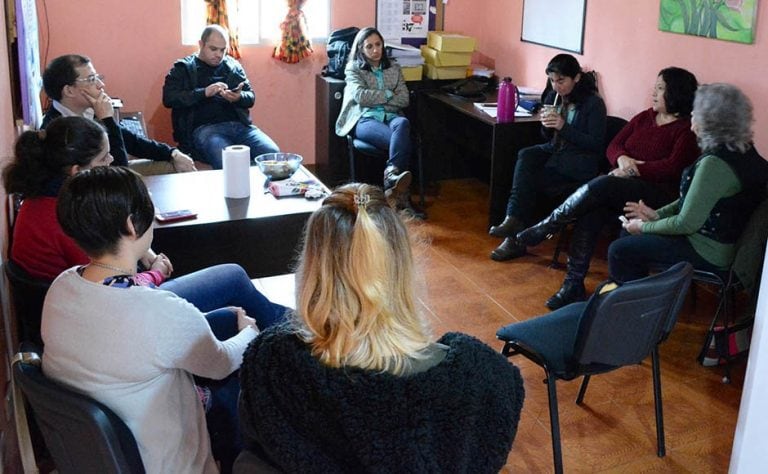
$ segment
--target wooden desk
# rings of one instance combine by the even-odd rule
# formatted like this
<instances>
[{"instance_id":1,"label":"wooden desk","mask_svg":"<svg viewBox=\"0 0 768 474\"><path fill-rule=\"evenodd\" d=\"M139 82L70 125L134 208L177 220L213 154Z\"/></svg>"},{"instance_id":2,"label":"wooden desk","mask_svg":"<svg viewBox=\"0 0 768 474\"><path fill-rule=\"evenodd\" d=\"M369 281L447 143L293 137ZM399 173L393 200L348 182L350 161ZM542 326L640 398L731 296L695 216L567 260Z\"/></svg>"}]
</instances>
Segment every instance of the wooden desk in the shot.
<instances>
[{"instance_id":1,"label":"wooden desk","mask_svg":"<svg viewBox=\"0 0 768 474\"><path fill-rule=\"evenodd\" d=\"M150 190L157 212L190 209L199 214L197 219L165 224L155 223L153 249L168 255L174 266L174 275L181 275L219 263L239 263L252 278L291 273L305 223L311 213L320 207L320 201L310 201L300 197L277 198L264 191L265 176L255 167L251 167L251 197L241 199L224 198L223 170L215 170L144 177L144 181ZM317 179L303 167L293 176L298 179Z\"/></svg>"},{"instance_id":2,"label":"wooden desk","mask_svg":"<svg viewBox=\"0 0 768 474\"><path fill-rule=\"evenodd\" d=\"M495 224L504 219L518 151L522 148L543 142L540 132L540 123L537 117L516 118L513 123L497 123L496 119L476 108L473 102L449 95L440 91L425 91L419 105L418 115L424 142L425 161L430 179L439 179L471 176L488 182L490 187L489 225ZM487 94L486 102L496 102L495 94Z\"/></svg>"}]
</instances>

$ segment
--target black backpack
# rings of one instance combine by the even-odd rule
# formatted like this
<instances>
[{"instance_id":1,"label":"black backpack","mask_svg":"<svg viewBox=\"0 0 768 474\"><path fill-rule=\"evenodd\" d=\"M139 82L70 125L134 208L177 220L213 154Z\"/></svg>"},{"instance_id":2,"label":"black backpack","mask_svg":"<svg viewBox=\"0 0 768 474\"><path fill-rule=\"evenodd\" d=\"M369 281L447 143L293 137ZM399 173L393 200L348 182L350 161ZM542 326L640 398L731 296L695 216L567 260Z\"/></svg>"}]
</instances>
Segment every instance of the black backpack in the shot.
<instances>
[{"instance_id":1,"label":"black backpack","mask_svg":"<svg viewBox=\"0 0 768 474\"><path fill-rule=\"evenodd\" d=\"M360 29L356 27L349 27L342 29L333 31L329 36L327 46L328 64L322 68L322 75L339 79L345 79L345 69L348 57L351 51L355 36L356 36Z\"/></svg>"}]
</instances>

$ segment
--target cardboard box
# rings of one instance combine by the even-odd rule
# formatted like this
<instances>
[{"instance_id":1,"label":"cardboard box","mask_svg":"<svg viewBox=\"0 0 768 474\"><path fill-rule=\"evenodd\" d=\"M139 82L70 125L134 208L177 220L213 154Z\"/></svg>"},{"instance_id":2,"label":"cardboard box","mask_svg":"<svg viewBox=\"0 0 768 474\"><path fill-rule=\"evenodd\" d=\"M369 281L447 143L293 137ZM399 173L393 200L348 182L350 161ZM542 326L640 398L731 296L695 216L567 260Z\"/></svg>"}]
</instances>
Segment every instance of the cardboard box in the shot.
<instances>
[{"instance_id":1,"label":"cardboard box","mask_svg":"<svg viewBox=\"0 0 768 474\"><path fill-rule=\"evenodd\" d=\"M456 52L473 52L475 48L476 40L475 38L458 34L442 32L429 32L427 45L439 51Z\"/></svg>"},{"instance_id":2,"label":"cardboard box","mask_svg":"<svg viewBox=\"0 0 768 474\"><path fill-rule=\"evenodd\" d=\"M459 53L455 52L439 51L433 48L426 46L422 46L421 51L426 63L439 67L464 66L470 65L472 53Z\"/></svg>"},{"instance_id":3,"label":"cardboard box","mask_svg":"<svg viewBox=\"0 0 768 474\"><path fill-rule=\"evenodd\" d=\"M405 81L418 81L422 79L423 72L423 68L420 64L419 66L407 67L400 67L403 74Z\"/></svg>"},{"instance_id":4,"label":"cardboard box","mask_svg":"<svg viewBox=\"0 0 768 474\"><path fill-rule=\"evenodd\" d=\"M467 68L464 66L442 67L437 67L430 64L426 64L426 76L431 79L463 79L467 77Z\"/></svg>"}]
</instances>

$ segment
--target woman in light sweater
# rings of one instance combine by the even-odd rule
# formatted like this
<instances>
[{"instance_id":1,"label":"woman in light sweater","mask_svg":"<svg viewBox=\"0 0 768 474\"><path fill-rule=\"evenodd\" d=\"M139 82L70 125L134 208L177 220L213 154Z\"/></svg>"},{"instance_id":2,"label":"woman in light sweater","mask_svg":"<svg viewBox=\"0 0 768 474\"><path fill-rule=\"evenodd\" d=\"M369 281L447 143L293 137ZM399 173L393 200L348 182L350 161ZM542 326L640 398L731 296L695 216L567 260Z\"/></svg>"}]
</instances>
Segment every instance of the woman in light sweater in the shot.
<instances>
[{"instance_id":1,"label":"woman in light sweater","mask_svg":"<svg viewBox=\"0 0 768 474\"><path fill-rule=\"evenodd\" d=\"M218 472L206 428L205 412L194 385L193 375L214 379L224 379L239 367L246 345L259 334L253 320L240 308L228 308L212 312L228 316L236 312L238 332L225 341L218 341L202 312L190 303L170 292L138 285L134 280L137 260L150 248L154 208L147 190L140 177L128 169L117 167L100 167L78 173L63 185L56 210L62 228L88 255L90 263L64 271L51 285L43 308L42 335L45 346L43 369L46 375L105 404L126 422L136 439L147 472Z\"/></svg>"}]
</instances>

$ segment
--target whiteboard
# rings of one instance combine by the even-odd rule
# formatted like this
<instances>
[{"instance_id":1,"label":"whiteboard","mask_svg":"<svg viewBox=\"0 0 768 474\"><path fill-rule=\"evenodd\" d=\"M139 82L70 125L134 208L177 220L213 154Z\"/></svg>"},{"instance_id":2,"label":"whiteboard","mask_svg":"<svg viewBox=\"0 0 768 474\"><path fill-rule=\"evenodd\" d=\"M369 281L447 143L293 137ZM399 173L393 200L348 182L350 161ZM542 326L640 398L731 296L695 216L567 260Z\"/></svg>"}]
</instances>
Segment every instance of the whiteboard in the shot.
<instances>
[{"instance_id":1,"label":"whiteboard","mask_svg":"<svg viewBox=\"0 0 768 474\"><path fill-rule=\"evenodd\" d=\"M582 54L583 50L583 40L584 22L586 7L586 0L524 0L521 40L542 45Z\"/></svg>"}]
</instances>

